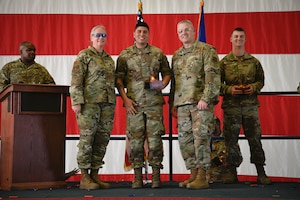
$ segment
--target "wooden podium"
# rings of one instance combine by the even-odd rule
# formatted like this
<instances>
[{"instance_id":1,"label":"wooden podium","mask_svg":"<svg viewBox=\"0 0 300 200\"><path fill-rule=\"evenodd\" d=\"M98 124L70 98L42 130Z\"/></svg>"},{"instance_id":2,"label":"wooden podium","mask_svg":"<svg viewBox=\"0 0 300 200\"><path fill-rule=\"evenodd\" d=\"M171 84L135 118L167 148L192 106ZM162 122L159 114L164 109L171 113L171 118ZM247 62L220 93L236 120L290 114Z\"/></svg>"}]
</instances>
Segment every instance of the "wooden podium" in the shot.
<instances>
[{"instance_id":1,"label":"wooden podium","mask_svg":"<svg viewBox=\"0 0 300 200\"><path fill-rule=\"evenodd\" d=\"M66 98L68 91L68 86L47 85L41 84L37 85L21 84L14 84L5 88L0 94L0 102L2 103L1 128L0 181L0 188L4 190L19 189L28 189L33 188L38 189L43 188L60 187L66 184L64 180L65 166L65 145L66 123Z\"/></svg>"}]
</instances>

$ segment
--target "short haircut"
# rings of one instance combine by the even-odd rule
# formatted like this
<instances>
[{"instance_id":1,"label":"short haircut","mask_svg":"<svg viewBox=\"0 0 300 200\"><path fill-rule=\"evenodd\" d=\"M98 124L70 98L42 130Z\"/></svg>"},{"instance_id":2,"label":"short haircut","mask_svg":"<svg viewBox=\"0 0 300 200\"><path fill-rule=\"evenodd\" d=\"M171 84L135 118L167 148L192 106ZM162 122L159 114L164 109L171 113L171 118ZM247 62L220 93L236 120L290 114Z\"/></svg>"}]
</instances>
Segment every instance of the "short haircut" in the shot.
<instances>
[{"instance_id":1,"label":"short haircut","mask_svg":"<svg viewBox=\"0 0 300 200\"><path fill-rule=\"evenodd\" d=\"M135 26L135 31L138 27L142 26L147 28L149 32L149 27L147 23L146 22L138 21Z\"/></svg>"},{"instance_id":2,"label":"short haircut","mask_svg":"<svg viewBox=\"0 0 300 200\"><path fill-rule=\"evenodd\" d=\"M105 26L103 25L98 25L94 26L91 30L90 35L92 35L96 29L101 28L105 30L106 30Z\"/></svg>"},{"instance_id":3,"label":"short haircut","mask_svg":"<svg viewBox=\"0 0 300 200\"><path fill-rule=\"evenodd\" d=\"M245 30L244 29L240 27L236 27L232 32L237 31L241 32L245 32Z\"/></svg>"},{"instance_id":4,"label":"short haircut","mask_svg":"<svg viewBox=\"0 0 300 200\"><path fill-rule=\"evenodd\" d=\"M35 46L34 45L32 42L28 41L24 41L20 43L19 49L20 53L24 48L25 46L26 48L28 44L31 45Z\"/></svg>"},{"instance_id":5,"label":"short haircut","mask_svg":"<svg viewBox=\"0 0 300 200\"><path fill-rule=\"evenodd\" d=\"M192 22L189 20L183 20L179 22L178 21L177 25L182 24L189 24L193 29L194 31L194 26Z\"/></svg>"}]
</instances>

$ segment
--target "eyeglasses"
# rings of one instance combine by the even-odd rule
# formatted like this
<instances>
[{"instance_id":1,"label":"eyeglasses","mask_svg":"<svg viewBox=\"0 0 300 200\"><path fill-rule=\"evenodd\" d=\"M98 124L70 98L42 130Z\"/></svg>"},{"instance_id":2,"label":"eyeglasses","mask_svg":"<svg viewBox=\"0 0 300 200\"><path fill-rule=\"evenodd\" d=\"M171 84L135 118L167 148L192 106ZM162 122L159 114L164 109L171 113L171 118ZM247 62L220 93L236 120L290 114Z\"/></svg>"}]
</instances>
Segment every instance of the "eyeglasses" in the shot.
<instances>
[{"instance_id":1,"label":"eyeglasses","mask_svg":"<svg viewBox=\"0 0 300 200\"><path fill-rule=\"evenodd\" d=\"M192 28L184 28L186 29L182 29L178 30L178 34L185 33L183 32L188 32L192 30Z\"/></svg>"},{"instance_id":2,"label":"eyeglasses","mask_svg":"<svg viewBox=\"0 0 300 200\"><path fill-rule=\"evenodd\" d=\"M107 34L105 33L96 33L91 35L94 37L99 38L101 37L104 38L108 37L107 36Z\"/></svg>"}]
</instances>

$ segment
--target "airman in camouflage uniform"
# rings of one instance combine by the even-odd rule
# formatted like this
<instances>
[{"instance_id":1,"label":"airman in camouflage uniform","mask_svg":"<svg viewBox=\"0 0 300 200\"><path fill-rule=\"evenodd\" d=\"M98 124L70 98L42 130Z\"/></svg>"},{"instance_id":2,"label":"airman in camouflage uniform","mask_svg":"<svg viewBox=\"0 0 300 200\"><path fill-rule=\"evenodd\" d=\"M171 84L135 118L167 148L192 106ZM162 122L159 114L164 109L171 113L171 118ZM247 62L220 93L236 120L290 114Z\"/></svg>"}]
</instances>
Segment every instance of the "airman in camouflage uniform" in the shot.
<instances>
[{"instance_id":1,"label":"airman in camouflage uniform","mask_svg":"<svg viewBox=\"0 0 300 200\"><path fill-rule=\"evenodd\" d=\"M214 47L206 43L200 42L195 39L195 32L193 24L188 19L177 23L177 28L179 40L183 43L183 47L179 48L174 54L172 60L172 67L174 76L171 83L171 89L169 102L173 116L178 116L178 139L182 156L185 162L186 168L191 171L191 175L188 180L179 183L179 186L194 189L209 188L206 178L206 172L210 166L210 146L211 136L215 128L214 111L214 105L218 102L218 98L220 87L220 78L219 61L218 56Z\"/></svg>"},{"instance_id":2,"label":"airman in camouflage uniform","mask_svg":"<svg viewBox=\"0 0 300 200\"><path fill-rule=\"evenodd\" d=\"M92 28L90 36L91 44L88 48L80 51L74 63L72 71L72 76L70 92L72 103L72 108L76 114L77 121L80 131L80 137L78 145L78 151L77 158L78 166L81 170L82 176L80 183L80 188L84 189L109 188L109 184L100 180L98 176L98 171L104 163L103 160L110 137L110 134L113 127L114 115L114 110L116 101L115 92L114 76L115 70L115 64L111 56L103 50L107 40L107 35L105 27L101 25L99 25Z\"/></svg>"},{"instance_id":3,"label":"airman in camouflage uniform","mask_svg":"<svg viewBox=\"0 0 300 200\"><path fill-rule=\"evenodd\" d=\"M163 96L161 90L168 85L171 76L171 72L167 58L159 48L149 45L148 40L150 34L148 25L144 22L138 22L135 28L134 33L135 44L123 50L117 60L116 77L116 86L124 103L127 113L127 136L129 140L130 148L130 161L134 169L135 177L132 188L142 188L142 168L144 165L144 141L147 140L149 148L148 155L148 161L150 166L152 166L152 188L157 188L161 187L160 176L160 169L164 167L162 166L163 154L163 146L161 136L165 134L165 130L163 122L163 113L162 106L164 102ZM161 74L162 80L158 80ZM125 91L126 87L127 93Z\"/></svg>"},{"instance_id":4,"label":"airman in camouflage uniform","mask_svg":"<svg viewBox=\"0 0 300 200\"><path fill-rule=\"evenodd\" d=\"M241 126L243 127L245 136L249 143L251 155L251 163L254 163L256 167L258 175L257 182L264 184L271 184L270 179L266 176L264 168L265 162L265 156L261 142L261 130L258 112L259 102L257 96L264 85L264 72L261 63L254 57L245 51L244 46L246 39L245 31L241 28L235 28L231 35L232 51L222 59L220 63L221 73L221 89L220 94L224 96L222 106L224 113L224 118L223 133L225 138L226 152L226 162L228 169L228 173L223 178L223 183L233 183L238 182L236 168L242 163L242 157L237 144Z\"/></svg>"},{"instance_id":5,"label":"airman in camouflage uniform","mask_svg":"<svg viewBox=\"0 0 300 200\"><path fill-rule=\"evenodd\" d=\"M15 61L10 62L4 65L0 72L0 91L2 91L7 85L12 84L21 84L19 83L28 84L55 84L54 80L45 67L35 62L36 50L34 44L28 41L25 41L20 44L20 54L21 58Z\"/></svg>"}]
</instances>

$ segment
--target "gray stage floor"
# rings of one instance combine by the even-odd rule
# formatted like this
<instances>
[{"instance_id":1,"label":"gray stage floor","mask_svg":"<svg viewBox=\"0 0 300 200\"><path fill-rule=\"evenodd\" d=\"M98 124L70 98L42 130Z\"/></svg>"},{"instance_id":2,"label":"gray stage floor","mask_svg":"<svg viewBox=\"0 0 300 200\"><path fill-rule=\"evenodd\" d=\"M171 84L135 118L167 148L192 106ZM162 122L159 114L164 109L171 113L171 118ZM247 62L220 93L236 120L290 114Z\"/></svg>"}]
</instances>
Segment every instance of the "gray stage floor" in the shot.
<instances>
[{"instance_id":1,"label":"gray stage floor","mask_svg":"<svg viewBox=\"0 0 300 200\"><path fill-rule=\"evenodd\" d=\"M90 190L90 191L78 189L79 184L75 182L69 182L66 187L60 188L39 189L17 190L8 191L0 190L0 197L5 198L59 198L106 197L179 197L189 197L194 198L198 197L215 198L235 198L240 199L255 198L278 199L289 199L300 200L300 183L275 183L265 186L247 183L229 184L216 183L210 184L210 189L198 190L192 190L183 188L179 188L177 182L164 182L162 188L156 189L152 189L150 184L146 184L144 188L140 189L131 189L131 183L127 182L111 183L111 188L109 189Z\"/></svg>"}]
</instances>

